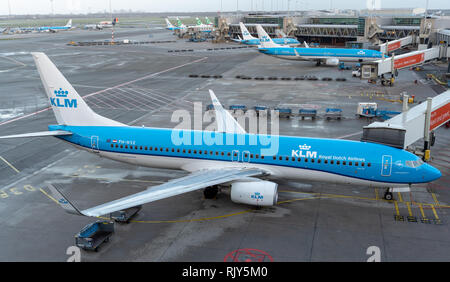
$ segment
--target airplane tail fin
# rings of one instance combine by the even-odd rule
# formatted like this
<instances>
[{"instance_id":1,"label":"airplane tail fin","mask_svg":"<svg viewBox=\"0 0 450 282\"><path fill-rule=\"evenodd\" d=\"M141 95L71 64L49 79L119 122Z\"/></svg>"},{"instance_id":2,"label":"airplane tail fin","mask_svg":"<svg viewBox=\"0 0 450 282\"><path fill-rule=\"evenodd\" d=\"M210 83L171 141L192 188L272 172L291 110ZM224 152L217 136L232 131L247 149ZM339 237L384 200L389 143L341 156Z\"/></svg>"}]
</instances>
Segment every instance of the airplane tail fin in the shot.
<instances>
[{"instance_id":1,"label":"airplane tail fin","mask_svg":"<svg viewBox=\"0 0 450 282\"><path fill-rule=\"evenodd\" d=\"M272 47L281 47L282 45L277 44L273 42L273 41L267 33L259 23L256 27L257 29L258 35L261 45L261 47L265 48Z\"/></svg>"},{"instance_id":2,"label":"airplane tail fin","mask_svg":"<svg viewBox=\"0 0 450 282\"><path fill-rule=\"evenodd\" d=\"M167 25L167 28L172 28L173 26L170 21L166 18L165 20Z\"/></svg>"},{"instance_id":3,"label":"airplane tail fin","mask_svg":"<svg viewBox=\"0 0 450 282\"><path fill-rule=\"evenodd\" d=\"M177 26L181 28L184 28L185 26L177 16L176 20L177 18Z\"/></svg>"},{"instance_id":4,"label":"airplane tail fin","mask_svg":"<svg viewBox=\"0 0 450 282\"><path fill-rule=\"evenodd\" d=\"M199 18L197 17L196 19L197 25L203 25L203 24Z\"/></svg>"},{"instance_id":5,"label":"airplane tail fin","mask_svg":"<svg viewBox=\"0 0 450 282\"><path fill-rule=\"evenodd\" d=\"M73 87L47 56L46 54L38 52L33 52L32 55L39 73L44 87L57 121L61 125L86 126L125 126L124 124L114 121L96 114L86 103Z\"/></svg>"},{"instance_id":6,"label":"airplane tail fin","mask_svg":"<svg viewBox=\"0 0 450 282\"><path fill-rule=\"evenodd\" d=\"M66 27L70 27L68 28L72 27L72 19L69 19L69 20L65 26Z\"/></svg>"},{"instance_id":7,"label":"airplane tail fin","mask_svg":"<svg viewBox=\"0 0 450 282\"><path fill-rule=\"evenodd\" d=\"M206 18L205 16L205 21L207 25L212 25L212 23L207 16Z\"/></svg>"},{"instance_id":8,"label":"airplane tail fin","mask_svg":"<svg viewBox=\"0 0 450 282\"><path fill-rule=\"evenodd\" d=\"M255 39L249 32L245 26L242 22L239 23L241 31L241 32L243 36L243 39L246 40L250 40Z\"/></svg>"}]
</instances>

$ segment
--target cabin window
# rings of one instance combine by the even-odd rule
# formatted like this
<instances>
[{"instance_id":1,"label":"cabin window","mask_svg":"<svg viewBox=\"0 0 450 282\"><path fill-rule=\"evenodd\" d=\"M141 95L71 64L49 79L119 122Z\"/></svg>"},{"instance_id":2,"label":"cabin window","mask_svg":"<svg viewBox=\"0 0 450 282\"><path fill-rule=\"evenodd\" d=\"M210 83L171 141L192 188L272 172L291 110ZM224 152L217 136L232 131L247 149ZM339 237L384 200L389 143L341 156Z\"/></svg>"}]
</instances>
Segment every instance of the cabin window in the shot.
<instances>
[{"instance_id":1,"label":"cabin window","mask_svg":"<svg viewBox=\"0 0 450 282\"><path fill-rule=\"evenodd\" d=\"M340 161L337 161L336 164L339 165L340 163Z\"/></svg>"},{"instance_id":2,"label":"cabin window","mask_svg":"<svg viewBox=\"0 0 450 282\"><path fill-rule=\"evenodd\" d=\"M120 148L123 148L123 145L120 145Z\"/></svg>"},{"instance_id":3,"label":"cabin window","mask_svg":"<svg viewBox=\"0 0 450 282\"><path fill-rule=\"evenodd\" d=\"M144 147L140 146L140 150L144 149L142 148Z\"/></svg>"},{"instance_id":4,"label":"cabin window","mask_svg":"<svg viewBox=\"0 0 450 282\"><path fill-rule=\"evenodd\" d=\"M207 149L206 151L205 149L204 154L207 155L208 153Z\"/></svg>"},{"instance_id":5,"label":"cabin window","mask_svg":"<svg viewBox=\"0 0 450 282\"><path fill-rule=\"evenodd\" d=\"M370 167L371 167L371 163L368 163L367 166Z\"/></svg>"},{"instance_id":6,"label":"cabin window","mask_svg":"<svg viewBox=\"0 0 450 282\"><path fill-rule=\"evenodd\" d=\"M210 151L210 155L213 155L213 151ZM216 154L217 156L217 151Z\"/></svg>"},{"instance_id":7,"label":"cabin window","mask_svg":"<svg viewBox=\"0 0 450 282\"><path fill-rule=\"evenodd\" d=\"M154 148L150 147L149 146L149 150L152 150Z\"/></svg>"},{"instance_id":8,"label":"cabin window","mask_svg":"<svg viewBox=\"0 0 450 282\"><path fill-rule=\"evenodd\" d=\"M198 152L195 150L192 152L195 154Z\"/></svg>"},{"instance_id":9,"label":"cabin window","mask_svg":"<svg viewBox=\"0 0 450 282\"><path fill-rule=\"evenodd\" d=\"M248 155L248 154L246 153L244 154L247 159Z\"/></svg>"},{"instance_id":10,"label":"cabin window","mask_svg":"<svg viewBox=\"0 0 450 282\"><path fill-rule=\"evenodd\" d=\"M128 145L125 145L125 149L128 149Z\"/></svg>"},{"instance_id":11,"label":"cabin window","mask_svg":"<svg viewBox=\"0 0 450 282\"><path fill-rule=\"evenodd\" d=\"M257 158L258 160L259 156L258 153L257 155L256 153L255 158Z\"/></svg>"},{"instance_id":12,"label":"cabin window","mask_svg":"<svg viewBox=\"0 0 450 282\"><path fill-rule=\"evenodd\" d=\"M227 156L231 156L231 153L229 152L228 151Z\"/></svg>"},{"instance_id":13,"label":"cabin window","mask_svg":"<svg viewBox=\"0 0 450 282\"><path fill-rule=\"evenodd\" d=\"M191 150L188 150L189 155L191 152Z\"/></svg>"},{"instance_id":14,"label":"cabin window","mask_svg":"<svg viewBox=\"0 0 450 282\"><path fill-rule=\"evenodd\" d=\"M324 160L324 163L327 164L328 162L328 160Z\"/></svg>"},{"instance_id":15,"label":"cabin window","mask_svg":"<svg viewBox=\"0 0 450 282\"><path fill-rule=\"evenodd\" d=\"M313 159L311 159L311 162L314 163L316 161Z\"/></svg>"},{"instance_id":16,"label":"cabin window","mask_svg":"<svg viewBox=\"0 0 450 282\"><path fill-rule=\"evenodd\" d=\"M358 162L355 162L355 166L358 166Z\"/></svg>"},{"instance_id":17,"label":"cabin window","mask_svg":"<svg viewBox=\"0 0 450 282\"><path fill-rule=\"evenodd\" d=\"M295 157L292 157L292 161L295 161Z\"/></svg>"},{"instance_id":18,"label":"cabin window","mask_svg":"<svg viewBox=\"0 0 450 282\"><path fill-rule=\"evenodd\" d=\"M307 162L308 162L308 159L306 157L304 161Z\"/></svg>"},{"instance_id":19,"label":"cabin window","mask_svg":"<svg viewBox=\"0 0 450 282\"><path fill-rule=\"evenodd\" d=\"M146 145L144 149L147 150L148 150L148 147Z\"/></svg>"},{"instance_id":20,"label":"cabin window","mask_svg":"<svg viewBox=\"0 0 450 282\"><path fill-rule=\"evenodd\" d=\"M282 160L282 156L281 157L280 155L279 160Z\"/></svg>"},{"instance_id":21,"label":"cabin window","mask_svg":"<svg viewBox=\"0 0 450 282\"><path fill-rule=\"evenodd\" d=\"M352 164L351 160L349 163L350 167Z\"/></svg>"},{"instance_id":22,"label":"cabin window","mask_svg":"<svg viewBox=\"0 0 450 282\"><path fill-rule=\"evenodd\" d=\"M199 154L202 154L202 152L203 151L199 150Z\"/></svg>"},{"instance_id":23,"label":"cabin window","mask_svg":"<svg viewBox=\"0 0 450 282\"><path fill-rule=\"evenodd\" d=\"M364 168L365 163L363 162L362 161L361 166L363 166Z\"/></svg>"},{"instance_id":24,"label":"cabin window","mask_svg":"<svg viewBox=\"0 0 450 282\"><path fill-rule=\"evenodd\" d=\"M216 156L219 155L219 152L217 151L215 152Z\"/></svg>"},{"instance_id":25,"label":"cabin window","mask_svg":"<svg viewBox=\"0 0 450 282\"><path fill-rule=\"evenodd\" d=\"M161 153L163 150L162 146L160 149Z\"/></svg>"},{"instance_id":26,"label":"cabin window","mask_svg":"<svg viewBox=\"0 0 450 282\"><path fill-rule=\"evenodd\" d=\"M177 149L177 153L180 153L180 149Z\"/></svg>"},{"instance_id":27,"label":"cabin window","mask_svg":"<svg viewBox=\"0 0 450 282\"><path fill-rule=\"evenodd\" d=\"M346 165L346 161L343 161L342 164L345 165Z\"/></svg>"},{"instance_id":28,"label":"cabin window","mask_svg":"<svg viewBox=\"0 0 450 282\"><path fill-rule=\"evenodd\" d=\"M136 151L138 148L138 146L135 146Z\"/></svg>"},{"instance_id":29,"label":"cabin window","mask_svg":"<svg viewBox=\"0 0 450 282\"><path fill-rule=\"evenodd\" d=\"M334 164L334 160L332 160L331 159L330 164Z\"/></svg>"},{"instance_id":30,"label":"cabin window","mask_svg":"<svg viewBox=\"0 0 450 282\"><path fill-rule=\"evenodd\" d=\"M276 160L276 156L273 156L273 160Z\"/></svg>"},{"instance_id":31,"label":"cabin window","mask_svg":"<svg viewBox=\"0 0 450 282\"><path fill-rule=\"evenodd\" d=\"M111 148L115 147L113 146L115 145L111 144Z\"/></svg>"},{"instance_id":32,"label":"cabin window","mask_svg":"<svg viewBox=\"0 0 450 282\"><path fill-rule=\"evenodd\" d=\"M264 156L262 154L261 159L264 159Z\"/></svg>"},{"instance_id":33,"label":"cabin window","mask_svg":"<svg viewBox=\"0 0 450 282\"><path fill-rule=\"evenodd\" d=\"M320 163L321 163L321 160L319 158L317 162Z\"/></svg>"},{"instance_id":34,"label":"cabin window","mask_svg":"<svg viewBox=\"0 0 450 282\"><path fill-rule=\"evenodd\" d=\"M166 152L169 152L169 148L166 148Z\"/></svg>"},{"instance_id":35,"label":"cabin window","mask_svg":"<svg viewBox=\"0 0 450 282\"><path fill-rule=\"evenodd\" d=\"M237 157L237 153L234 153L234 156Z\"/></svg>"},{"instance_id":36,"label":"cabin window","mask_svg":"<svg viewBox=\"0 0 450 282\"><path fill-rule=\"evenodd\" d=\"M221 152L221 155L224 156L224 152Z\"/></svg>"},{"instance_id":37,"label":"cabin window","mask_svg":"<svg viewBox=\"0 0 450 282\"><path fill-rule=\"evenodd\" d=\"M250 158L253 158L253 154L250 154Z\"/></svg>"},{"instance_id":38,"label":"cabin window","mask_svg":"<svg viewBox=\"0 0 450 282\"><path fill-rule=\"evenodd\" d=\"M120 146L117 144L114 146L117 148Z\"/></svg>"},{"instance_id":39,"label":"cabin window","mask_svg":"<svg viewBox=\"0 0 450 282\"><path fill-rule=\"evenodd\" d=\"M301 160L301 158L297 158L297 161L300 162Z\"/></svg>"}]
</instances>

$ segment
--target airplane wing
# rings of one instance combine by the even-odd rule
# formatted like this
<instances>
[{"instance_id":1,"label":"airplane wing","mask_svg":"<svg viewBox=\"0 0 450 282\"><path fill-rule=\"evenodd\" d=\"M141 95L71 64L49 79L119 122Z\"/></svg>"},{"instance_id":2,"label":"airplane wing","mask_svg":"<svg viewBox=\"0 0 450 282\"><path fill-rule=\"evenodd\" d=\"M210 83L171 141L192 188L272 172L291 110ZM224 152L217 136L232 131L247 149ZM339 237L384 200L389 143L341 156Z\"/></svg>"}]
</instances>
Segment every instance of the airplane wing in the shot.
<instances>
[{"instance_id":1,"label":"airplane wing","mask_svg":"<svg viewBox=\"0 0 450 282\"><path fill-rule=\"evenodd\" d=\"M72 135L72 132L66 131L58 130L56 131L46 131L30 133L21 134L4 136L0 136L0 139L16 138L33 137L40 137L53 136L57 136Z\"/></svg>"},{"instance_id":2,"label":"airplane wing","mask_svg":"<svg viewBox=\"0 0 450 282\"><path fill-rule=\"evenodd\" d=\"M72 204L66 198L63 194L52 185L48 185L51 194L66 211L66 212L74 214L94 217L103 215L148 203L162 199L186 193L207 187L253 176L259 176L267 174L263 170L252 168L228 168L222 169L201 170L180 178L168 182L163 184L151 187L144 191L121 198L116 200L81 211Z\"/></svg>"},{"instance_id":3,"label":"airplane wing","mask_svg":"<svg viewBox=\"0 0 450 282\"><path fill-rule=\"evenodd\" d=\"M217 132L238 133L246 133L245 131L237 121L233 118L229 112L224 109L212 90L209 90L209 91L211 98L215 111L217 126Z\"/></svg>"}]
</instances>

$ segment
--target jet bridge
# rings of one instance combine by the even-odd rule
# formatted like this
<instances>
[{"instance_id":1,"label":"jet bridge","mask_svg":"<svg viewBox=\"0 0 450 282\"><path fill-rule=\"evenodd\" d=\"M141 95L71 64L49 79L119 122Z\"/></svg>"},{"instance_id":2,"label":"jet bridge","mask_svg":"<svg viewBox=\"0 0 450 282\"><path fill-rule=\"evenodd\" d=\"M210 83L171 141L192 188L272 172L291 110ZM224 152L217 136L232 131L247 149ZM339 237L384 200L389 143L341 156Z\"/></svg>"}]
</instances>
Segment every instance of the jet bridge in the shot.
<instances>
[{"instance_id":1,"label":"jet bridge","mask_svg":"<svg viewBox=\"0 0 450 282\"><path fill-rule=\"evenodd\" d=\"M404 104L405 111L398 115L384 122L375 122L363 128L363 136L361 141L373 142L387 145L398 148L405 149L414 143L419 140L424 139L424 158L426 161L429 157L429 150L433 142L433 131L450 120L450 90L449 90L433 98L428 98L427 101L407 110L407 103Z\"/></svg>"},{"instance_id":2,"label":"jet bridge","mask_svg":"<svg viewBox=\"0 0 450 282\"><path fill-rule=\"evenodd\" d=\"M391 41L385 42L387 43L381 44L379 45L380 49L380 53L381 52L385 54L392 52L399 49L403 47L414 43L414 36L411 35L406 37Z\"/></svg>"},{"instance_id":3,"label":"jet bridge","mask_svg":"<svg viewBox=\"0 0 450 282\"><path fill-rule=\"evenodd\" d=\"M398 76L398 70L416 65L422 64L429 61L450 56L450 49L448 46L440 45L435 47L423 50L419 50L396 56L395 54L390 57L375 61L369 62L361 62L361 79L375 80L381 78L382 84L386 80L384 76L390 74L391 78L390 83L392 86L394 76Z\"/></svg>"}]
</instances>

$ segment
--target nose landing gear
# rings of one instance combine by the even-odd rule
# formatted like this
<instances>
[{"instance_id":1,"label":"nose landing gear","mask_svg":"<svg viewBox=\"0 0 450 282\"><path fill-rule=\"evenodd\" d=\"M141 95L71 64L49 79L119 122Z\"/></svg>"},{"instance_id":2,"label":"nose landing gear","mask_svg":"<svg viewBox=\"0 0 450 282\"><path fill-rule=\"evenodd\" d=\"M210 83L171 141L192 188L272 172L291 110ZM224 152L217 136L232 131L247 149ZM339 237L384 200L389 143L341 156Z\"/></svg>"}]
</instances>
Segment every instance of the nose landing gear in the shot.
<instances>
[{"instance_id":1,"label":"nose landing gear","mask_svg":"<svg viewBox=\"0 0 450 282\"><path fill-rule=\"evenodd\" d=\"M391 192L392 188L387 188L384 194L384 199L387 200L393 200L393 193Z\"/></svg>"}]
</instances>

